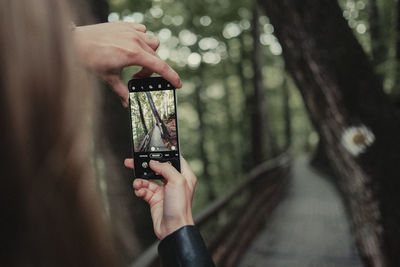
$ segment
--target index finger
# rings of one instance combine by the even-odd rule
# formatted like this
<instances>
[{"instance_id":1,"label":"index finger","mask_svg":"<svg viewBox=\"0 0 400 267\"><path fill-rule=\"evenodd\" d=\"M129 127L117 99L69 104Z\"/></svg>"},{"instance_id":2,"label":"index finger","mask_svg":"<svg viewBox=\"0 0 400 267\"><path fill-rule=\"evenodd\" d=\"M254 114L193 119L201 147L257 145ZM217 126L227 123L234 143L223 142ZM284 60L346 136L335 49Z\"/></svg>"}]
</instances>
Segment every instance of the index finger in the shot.
<instances>
[{"instance_id":1,"label":"index finger","mask_svg":"<svg viewBox=\"0 0 400 267\"><path fill-rule=\"evenodd\" d=\"M181 180L185 180L181 173L178 172L173 166L168 163L162 163L157 161L151 160L150 161L150 168L154 171L159 174L163 177L169 182L178 182L181 178Z\"/></svg>"},{"instance_id":2,"label":"index finger","mask_svg":"<svg viewBox=\"0 0 400 267\"><path fill-rule=\"evenodd\" d=\"M179 88L183 85L182 84L179 75L165 62L159 58L144 51L144 52L141 56L136 59L137 61L131 63L135 63L152 71L159 74L160 75L170 82L174 87Z\"/></svg>"}]
</instances>

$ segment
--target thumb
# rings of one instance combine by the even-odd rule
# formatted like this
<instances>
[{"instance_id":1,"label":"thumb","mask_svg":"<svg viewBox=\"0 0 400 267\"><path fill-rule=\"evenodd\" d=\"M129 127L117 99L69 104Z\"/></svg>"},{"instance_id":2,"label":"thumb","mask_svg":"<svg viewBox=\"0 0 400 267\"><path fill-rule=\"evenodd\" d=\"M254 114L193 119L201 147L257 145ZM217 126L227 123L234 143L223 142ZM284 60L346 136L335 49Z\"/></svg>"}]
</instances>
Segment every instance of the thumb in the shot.
<instances>
[{"instance_id":1,"label":"thumb","mask_svg":"<svg viewBox=\"0 0 400 267\"><path fill-rule=\"evenodd\" d=\"M164 177L167 181L168 182L173 182L173 183L177 182L181 179L184 179L180 173L170 164L165 162L166 163L162 163L154 160L150 160L150 168L157 173Z\"/></svg>"}]
</instances>

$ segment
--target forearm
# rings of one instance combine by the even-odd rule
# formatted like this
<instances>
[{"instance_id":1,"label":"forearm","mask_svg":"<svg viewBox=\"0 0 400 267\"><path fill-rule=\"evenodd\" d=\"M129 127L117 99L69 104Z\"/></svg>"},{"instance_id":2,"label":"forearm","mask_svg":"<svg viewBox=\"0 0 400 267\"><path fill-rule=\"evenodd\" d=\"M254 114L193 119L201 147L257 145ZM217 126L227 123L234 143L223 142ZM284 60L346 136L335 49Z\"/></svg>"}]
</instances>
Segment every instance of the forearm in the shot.
<instances>
[{"instance_id":1,"label":"forearm","mask_svg":"<svg viewBox=\"0 0 400 267\"><path fill-rule=\"evenodd\" d=\"M197 228L189 225L181 228L169 235L160 242L158 249L161 261L163 267L174 267L178 266L187 267L215 267L211 257Z\"/></svg>"}]
</instances>

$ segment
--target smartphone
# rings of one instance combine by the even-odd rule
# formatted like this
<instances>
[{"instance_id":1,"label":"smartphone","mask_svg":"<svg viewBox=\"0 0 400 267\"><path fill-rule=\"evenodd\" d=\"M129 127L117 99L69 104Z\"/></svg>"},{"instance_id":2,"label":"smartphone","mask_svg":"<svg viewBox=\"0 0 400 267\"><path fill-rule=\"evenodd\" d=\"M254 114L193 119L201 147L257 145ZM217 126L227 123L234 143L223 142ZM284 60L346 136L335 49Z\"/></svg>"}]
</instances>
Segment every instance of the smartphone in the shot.
<instances>
[{"instance_id":1,"label":"smartphone","mask_svg":"<svg viewBox=\"0 0 400 267\"><path fill-rule=\"evenodd\" d=\"M181 168L180 163L180 151L178 130L176 89L168 81L161 77L150 77L148 78L133 79L128 82L129 94L129 108L131 123L132 141L134 165L134 177L146 179L161 179L162 177L151 169L149 165L149 160L156 160L162 162L167 162L173 166L180 172Z\"/></svg>"}]
</instances>

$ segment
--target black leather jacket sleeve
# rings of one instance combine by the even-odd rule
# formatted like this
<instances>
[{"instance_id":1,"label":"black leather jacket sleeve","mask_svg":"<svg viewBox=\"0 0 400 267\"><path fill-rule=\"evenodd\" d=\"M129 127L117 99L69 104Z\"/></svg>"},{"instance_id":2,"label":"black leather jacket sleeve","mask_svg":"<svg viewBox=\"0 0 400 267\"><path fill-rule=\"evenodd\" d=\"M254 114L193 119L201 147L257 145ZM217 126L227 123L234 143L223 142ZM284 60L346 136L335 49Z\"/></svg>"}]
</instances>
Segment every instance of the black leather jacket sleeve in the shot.
<instances>
[{"instance_id":1,"label":"black leather jacket sleeve","mask_svg":"<svg viewBox=\"0 0 400 267\"><path fill-rule=\"evenodd\" d=\"M189 225L181 228L164 238L160 243L158 247L158 251L161 259L161 263L163 267L215 267L211 257L197 228Z\"/></svg>"}]
</instances>

